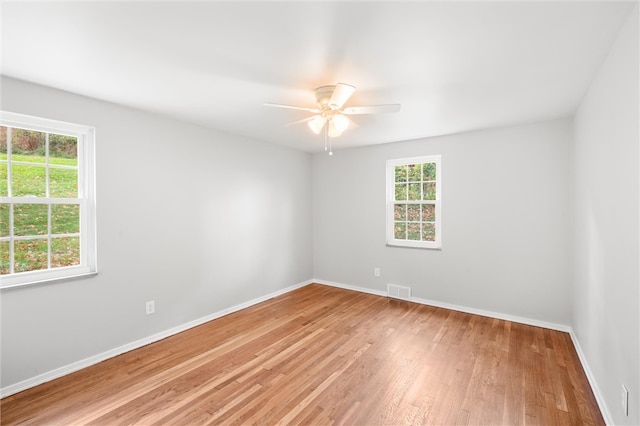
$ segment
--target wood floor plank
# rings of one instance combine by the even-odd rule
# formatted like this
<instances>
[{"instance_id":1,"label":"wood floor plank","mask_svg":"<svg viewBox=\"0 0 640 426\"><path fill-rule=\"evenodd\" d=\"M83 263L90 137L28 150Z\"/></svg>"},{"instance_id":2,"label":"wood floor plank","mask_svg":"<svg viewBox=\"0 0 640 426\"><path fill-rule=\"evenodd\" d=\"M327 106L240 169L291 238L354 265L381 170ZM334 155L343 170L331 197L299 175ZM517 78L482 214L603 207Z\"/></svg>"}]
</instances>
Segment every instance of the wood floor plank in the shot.
<instances>
[{"instance_id":1,"label":"wood floor plank","mask_svg":"<svg viewBox=\"0 0 640 426\"><path fill-rule=\"evenodd\" d=\"M445 424L574 425L603 425L604 423L570 338L567 333L320 285L313 284L63 377L3 399L0 403L1 425L130 425L269 424L366 425L400 424L423 425Z\"/></svg>"}]
</instances>

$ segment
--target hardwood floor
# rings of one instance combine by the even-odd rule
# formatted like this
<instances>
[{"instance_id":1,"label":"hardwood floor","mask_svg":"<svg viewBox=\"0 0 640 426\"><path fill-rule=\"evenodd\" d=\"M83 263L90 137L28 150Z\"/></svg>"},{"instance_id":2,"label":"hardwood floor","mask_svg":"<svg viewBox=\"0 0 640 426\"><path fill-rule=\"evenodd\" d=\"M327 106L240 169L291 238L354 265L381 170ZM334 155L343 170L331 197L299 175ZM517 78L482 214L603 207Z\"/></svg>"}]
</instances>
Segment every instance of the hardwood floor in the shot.
<instances>
[{"instance_id":1,"label":"hardwood floor","mask_svg":"<svg viewBox=\"0 0 640 426\"><path fill-rule=\"evenodd\" d=\"M122 424L310 424L363 425L387 424L478 425L560 424L604 425L602 418L568 334L526 325L313 284L50 382L1 400L1 424L117 425Z\"/></svg>"}]
</instances>

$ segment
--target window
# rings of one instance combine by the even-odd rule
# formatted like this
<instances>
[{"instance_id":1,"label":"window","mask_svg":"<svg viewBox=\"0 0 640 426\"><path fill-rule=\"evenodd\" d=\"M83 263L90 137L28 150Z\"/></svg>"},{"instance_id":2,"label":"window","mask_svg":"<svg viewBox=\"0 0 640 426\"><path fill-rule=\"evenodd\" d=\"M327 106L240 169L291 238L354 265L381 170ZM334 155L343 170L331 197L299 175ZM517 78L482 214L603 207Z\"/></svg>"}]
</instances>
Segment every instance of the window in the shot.
<instances>
[{"instance_id":1,"label":"window","mask_svg":"<svg viewBox=\"0 0 640 426\"><path fill-rule=\"evenodd\" d=\"M387 245L429 248L440 248L442 240L441 221L441 159L438 155L392 160L388 160L386 173L387 191Z\"/></svg>"},{"instance_id":2,"label":"window","mask_svg":"<svg viewBox=\"0 0 640 426\"><path fill-rule=\"evenodd\" d=\"M94 128L0 111L0 268L1 288L96 273L94 155Z\"/></svg>"}]
</instances>

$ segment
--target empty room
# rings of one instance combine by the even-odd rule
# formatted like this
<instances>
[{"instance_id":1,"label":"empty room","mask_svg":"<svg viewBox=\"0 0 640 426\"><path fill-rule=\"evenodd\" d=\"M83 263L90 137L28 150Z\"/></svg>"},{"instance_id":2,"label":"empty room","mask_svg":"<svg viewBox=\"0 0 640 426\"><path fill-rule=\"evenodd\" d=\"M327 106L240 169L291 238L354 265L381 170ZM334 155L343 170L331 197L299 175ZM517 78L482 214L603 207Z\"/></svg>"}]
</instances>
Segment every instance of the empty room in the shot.
<instances>
[{"instance_id":1,"label":"empty room","mask_svg":"<svg viewBox=\"0 0 640 426\"><path fill-rule=\"evenodd\" d=\"M308 1L4 1L0 5L0 423L43 425L193 424L494 425L640 425L640 6L638 1L444 2Z\"/></svg>"}]
</instances>

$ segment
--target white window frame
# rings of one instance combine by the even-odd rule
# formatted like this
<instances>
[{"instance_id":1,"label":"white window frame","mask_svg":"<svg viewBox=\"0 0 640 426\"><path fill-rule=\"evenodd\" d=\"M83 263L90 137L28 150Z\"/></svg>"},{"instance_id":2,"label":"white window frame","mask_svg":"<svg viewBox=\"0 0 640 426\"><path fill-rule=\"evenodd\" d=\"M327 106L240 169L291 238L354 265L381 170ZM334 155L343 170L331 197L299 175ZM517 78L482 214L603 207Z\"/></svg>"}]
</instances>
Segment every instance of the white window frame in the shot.
<instances>
[{"instance_id":1,"label":"white window frame","mask_svg":"<svg viewBox=\"0 0 640 426\"><path fill-rule=\"evenodd\" d=\"M37 198L29 197L27 202L32 203L52 205L57 204L78 204L80 209L80 265L61 267L0 275L0 288L13 287L92 275L97 273L95 168L95 128L87 126L9 112L0 111L0 125L9 127L76 137L78 150L77 164L78 170L78 198ZM16 197L0 197L0 202L9 204L24 202L26 197ZM10 241L14 239L12 230L8 237L0 237L1 241ZM5 163L10 164L10 156ZM8 167L8 175L10 178L10 167Z\"/></svg>"},{"instance_id":2,"label":"white window frame","mask_svg":"<svg viewBox=\"0 0 640 426\"><path fill-rule=\"evenodd\" d=\"M442 192L441 188L442 178L441 155L431 155L415 157L387 160L386 165L386 241L387 245L392 246L411 247L415 248L438 249L442 249L442 217L441 208ZM425 163L436 163L436 200L405 201L397 202L395 199L395 167L398 166ZM396 239L394 229L394 208L395 204L433 204L435 207L435 240L431 241Z\"/></svg>"}]
</instances>

